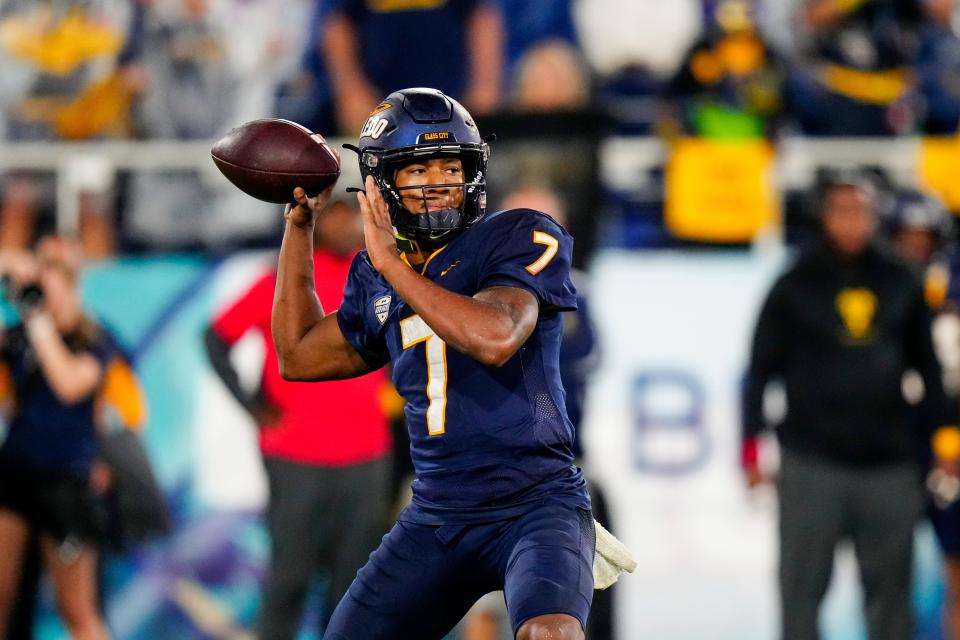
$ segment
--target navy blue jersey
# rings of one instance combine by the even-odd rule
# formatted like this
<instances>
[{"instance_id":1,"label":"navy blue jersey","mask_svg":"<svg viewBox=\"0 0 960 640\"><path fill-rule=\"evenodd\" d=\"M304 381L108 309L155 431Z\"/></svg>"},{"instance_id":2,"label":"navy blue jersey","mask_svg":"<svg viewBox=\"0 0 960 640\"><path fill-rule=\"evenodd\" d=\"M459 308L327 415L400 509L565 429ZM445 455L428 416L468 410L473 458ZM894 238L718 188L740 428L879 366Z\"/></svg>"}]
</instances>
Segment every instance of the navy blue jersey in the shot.
<instances>
[{"instance_id":1,"label":"navy blue jersey","mask_svg":"<svg viewBox=\"0 0 960 640\"><path fill-rule=\"evenodd\" d=\"M406 414L417 478L413 484L413 500L400 519L427 524L483 522L517 515L531 502L550 494L569 496L574 506L589 506L581 473L572 465L572 427L566 413L559 368L562 319L559 311L576 310L576 291L570 277L572 237L549 216L524 208L491 214L432 255L423 268L423 275L449 291L468 296L495 285L528 289L540 302L540 318L530 338L502 368L487 366L447 346L373 268L363 251L351 267L338 320L345 338L372 367L392 362L394 386L407 401Z\"/></svg>"}]
</instances>

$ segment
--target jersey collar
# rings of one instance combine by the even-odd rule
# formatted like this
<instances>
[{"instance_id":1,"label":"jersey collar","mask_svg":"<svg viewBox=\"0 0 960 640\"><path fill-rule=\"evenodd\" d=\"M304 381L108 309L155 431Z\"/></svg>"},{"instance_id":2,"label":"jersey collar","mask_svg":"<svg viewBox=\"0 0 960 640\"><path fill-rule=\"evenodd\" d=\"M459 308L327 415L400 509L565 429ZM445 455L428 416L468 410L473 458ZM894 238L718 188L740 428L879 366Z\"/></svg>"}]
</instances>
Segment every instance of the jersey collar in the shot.
<instances>
[{"instance_id":1,"label":"jersey collar","mask_svg":"<svg viewBox=\"0 0 960 640\"><path fill-rule=\"evenodd\" d=\"M411 265L407 257L407 254L402 252L400 255L401 260L406 264L422 275L426 273L427 268L434 257L446 249L448 245L443 245L443 246L433 251L428 257L419 269Z\"/></svg>"}]
</instances>

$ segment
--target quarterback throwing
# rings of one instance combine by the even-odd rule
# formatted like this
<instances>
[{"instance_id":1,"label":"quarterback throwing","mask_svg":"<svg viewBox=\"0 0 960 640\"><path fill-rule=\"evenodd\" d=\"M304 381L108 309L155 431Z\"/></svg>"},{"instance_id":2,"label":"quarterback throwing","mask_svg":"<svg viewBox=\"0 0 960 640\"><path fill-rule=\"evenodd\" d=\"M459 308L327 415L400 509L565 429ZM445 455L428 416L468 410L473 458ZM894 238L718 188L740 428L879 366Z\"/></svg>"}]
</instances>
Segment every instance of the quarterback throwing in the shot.
<instances>
[{"instance_id":1,"label":"quarterback throwing","mask_svg":"<svg viewBox=\"0 0 960 640\"><path fill-rule=\"evenodd\" d=\"M366 191L358 194L363 216L366 245L350 269L341 309L326 314L313 291L312 227L330 192L309 199L297 188L297 205L288 208L273 311L273 331L283 376L298 380L326 380L357 376L391 363L394 385L407 402L406 413L416 474L412 501L358 575L333 614L325 637L331 640L441 639L482 594L503 588L516 638L581 638L592 597L595 532L586 485L571 452L572 428L566 416L558 366L562 312L576 308L575 289L569 277L572 237L546 213L525 209L486 213L485 172L490 151L469 113L457 102L433 89L409 89L392 93L369 115L356 148Z\"/></svg>"}]
</instances>

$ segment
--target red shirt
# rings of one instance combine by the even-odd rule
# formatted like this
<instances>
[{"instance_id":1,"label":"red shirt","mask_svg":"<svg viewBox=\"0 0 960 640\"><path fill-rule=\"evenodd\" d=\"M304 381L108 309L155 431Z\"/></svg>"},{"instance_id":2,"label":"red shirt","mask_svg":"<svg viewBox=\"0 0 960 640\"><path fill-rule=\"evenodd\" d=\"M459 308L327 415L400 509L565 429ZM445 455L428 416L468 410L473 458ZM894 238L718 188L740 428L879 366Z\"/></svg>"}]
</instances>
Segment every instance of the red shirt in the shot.
<instances>
[{"instance_id":1,"label":"red shirt","mask_svg":"<svg viewBox=\"0 0 960 640\"><path fill-rule=\"evenodd\" d=\"M381 408L380 395L386 380L383 370L349 380L310 383L285 381L280 376L277 356L271 335L271 313L277 274L272 271L260 279L243 295L217 317L213 325L214 331L230 344L234 344L250 329L256 330L262 338L266 354L261 384L265 398L285 414L277 424L265 426L260 433L260 447L265 455L302 463L336 466L362 463L385 455L392 446L388 422ZM315 250L314 255L316 289L324 310L330 312L342 304L343 291L352 257L342 257L323 250Z\"/></svg>"}]
</instances>

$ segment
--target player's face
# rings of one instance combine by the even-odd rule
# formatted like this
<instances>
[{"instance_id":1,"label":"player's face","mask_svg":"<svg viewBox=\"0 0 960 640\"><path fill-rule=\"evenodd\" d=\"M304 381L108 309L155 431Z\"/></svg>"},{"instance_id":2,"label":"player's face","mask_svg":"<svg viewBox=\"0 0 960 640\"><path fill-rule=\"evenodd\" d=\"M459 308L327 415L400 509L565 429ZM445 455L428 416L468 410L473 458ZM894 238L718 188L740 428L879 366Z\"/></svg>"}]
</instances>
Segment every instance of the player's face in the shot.
<instances>
[{"instance_id":1,"label":"player's face","mask_svg":"<svg viewBox=\"0 0 960 640\"><path fill-rule=\"evenodd\" d=\"M461 185L465 182L462 162L456 158L432 158L410 163L395 172L394 183L400 191L404 207L409 211L416 214L459 207L463 202L465 189L461 186L444 186L448 185ZM428 188L403 188L406 187L419 187L430 184Z\"/></svg>"},{"instance_id":2,"label":"player's face","mask_svg":"<svg viewBox=\"0 0 960 640\"><path fill-rule=\"evenodd\" d=\"M832 188L826 196L823 207L822 218L823 229L827 239L838 253L848 256L857 256L867 248L874 234L875 228L875 219L871 195L862 188L844 185Z\"/></svg>"}]
</instances>

